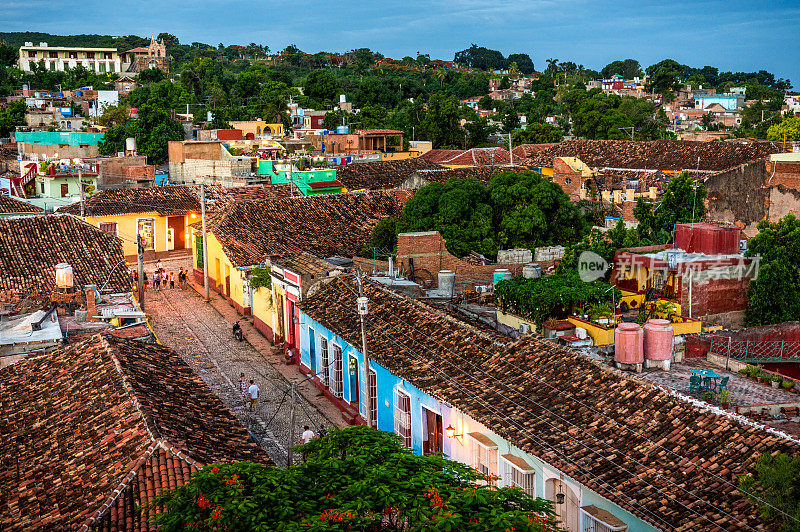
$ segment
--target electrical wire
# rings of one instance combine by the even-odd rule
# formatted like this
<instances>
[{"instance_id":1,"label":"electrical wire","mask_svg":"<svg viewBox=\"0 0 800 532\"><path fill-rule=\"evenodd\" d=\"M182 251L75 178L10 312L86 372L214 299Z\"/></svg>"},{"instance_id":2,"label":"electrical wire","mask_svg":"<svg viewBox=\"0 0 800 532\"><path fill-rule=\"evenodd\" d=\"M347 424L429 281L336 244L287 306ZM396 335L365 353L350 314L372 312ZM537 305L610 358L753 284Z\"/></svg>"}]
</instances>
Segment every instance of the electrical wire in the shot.
<instances>
[{"instance_id":1,"label":"electrical wire","mask_svg":"<svg viewBox=\"0 0 800 532\"><path fill-rule=\"evenodd\" d=\"M673 496L662 491L657 487L635 473L630 471L618 464L616 464L610 459L592 447L571 435L568 436L576 442L600 457L608 461L613 465L634 476L646 484L656 489L661 494L671 498L677 503L707 520L713 524L711 520L706 517L701 515L679 501ZM640 462L633 459L633 461L648 470L653 472L657 475L690 495L692 495L702 502L734 520L741 522L740 520L728 514L723 510L711 503L692 493L671 481ZM542 405L528 398L529 401L533 403L541 409L557 417L563 421L583 432L586 432L578 426L553 412ZM466 376L476 380L479 384L486 385L474 376L468 373L451 362L445 359L446 362L457 370L462 372ZM549 425L558 432L560 428L547 421L541 416L537 415L529 409L524 410L541 421ZM493 389L491 390L504 399L521 408L526 408L494 389ZM623 455L627 454L611 446L611 450ZM498 414L506 420L510 419L501 412L495 409ZM463 360L467 360L446 348L444 348L452 354ZM425 349L433 353L426 345L420 344L424 350ZM392 326L385 321L378 318L381 322L390 327ZM601 443L597 437L587 433L590 436ZM384 334L383 336L394 342L389 336ZM431 364L425 360L420 360L424 363ZM347 287L354 294L356 293L348 286ZM499 379L493 378L496 380L502 384ZM565 434L569 434L569 431L564 431ZM412 338L415 343L420 343ZM748 526L745 522L741 524ZM393 326L392 330L397 330Z\"/></svg>"}]
</instances>

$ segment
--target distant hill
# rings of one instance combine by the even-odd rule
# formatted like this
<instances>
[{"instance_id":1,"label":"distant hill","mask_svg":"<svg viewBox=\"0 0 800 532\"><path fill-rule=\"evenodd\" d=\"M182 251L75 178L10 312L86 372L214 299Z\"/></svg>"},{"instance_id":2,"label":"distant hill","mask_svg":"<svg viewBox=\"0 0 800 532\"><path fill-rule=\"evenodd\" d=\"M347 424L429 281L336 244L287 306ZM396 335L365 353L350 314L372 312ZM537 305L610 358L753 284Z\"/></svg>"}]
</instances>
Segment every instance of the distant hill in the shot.
<instances>
[{"instance_id":1,"label":"distant hill","mask_svg":"<svg viewBox=\"0 0 800 532\"><path fill-rule=\"evenodd\" d=\"M105 47L116 48L121 51L149 44L149 39L133 35L116 37L108 35L86 34L65 36L39 32L0 32L0 41L4 41L8 45L18 48L23 46L25 42L32 42L36 45L40 42L46 42L51 46L94 47Z\"/></svg>"}]
</instances>

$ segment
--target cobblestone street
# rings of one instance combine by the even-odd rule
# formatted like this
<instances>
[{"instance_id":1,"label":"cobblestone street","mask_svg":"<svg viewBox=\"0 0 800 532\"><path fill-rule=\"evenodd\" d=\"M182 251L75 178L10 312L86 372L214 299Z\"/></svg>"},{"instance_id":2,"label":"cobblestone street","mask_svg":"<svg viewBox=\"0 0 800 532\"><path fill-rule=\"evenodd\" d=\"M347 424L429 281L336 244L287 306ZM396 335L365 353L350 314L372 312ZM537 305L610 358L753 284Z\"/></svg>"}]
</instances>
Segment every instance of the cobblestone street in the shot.
<instances>
[{"instance_id":1,"label":"cobblestone street","mask_svg":"<svg viewBox=\"0 0 800 532\"><path fill-rule=\"evenodd\" d=\"M154 290L149 286L145 295L146 311L151 318L151 324L160 342L176 351L217 395L260 443L278 465L285 466L287 462L287 449L291 416L290 381L297 380L298 399L295 411L294 444L299 444L304 425L309 425L316 434L322 426L326 428L346 426L338 409L323 397L295 366L286 366L283 361L283 355L217 294L211 291L211 302L205 303L194 287ZM240 372L253 379L262 391L256 412L252 413L242 403L239 384ZM246 338L241 343L232 336L231 324L239 317ZM148 278L152 279L152 271L148 271Z\"/></svg>"}]
</instances>

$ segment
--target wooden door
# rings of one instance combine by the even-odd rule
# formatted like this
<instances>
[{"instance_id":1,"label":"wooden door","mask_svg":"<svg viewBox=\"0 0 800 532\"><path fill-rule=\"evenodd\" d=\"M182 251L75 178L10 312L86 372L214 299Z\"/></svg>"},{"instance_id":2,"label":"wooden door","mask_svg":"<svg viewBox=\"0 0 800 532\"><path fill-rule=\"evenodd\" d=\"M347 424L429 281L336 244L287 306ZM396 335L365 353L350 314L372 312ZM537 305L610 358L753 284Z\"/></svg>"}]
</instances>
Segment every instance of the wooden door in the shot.
<instances>
[{"instance_id":1,"label":"wooden door","mask_svg":"<svg viewBox=\"0 0 800 532\"><path fill-rule=\"evenodd\" d=\"M64 183L60 185L60 189L61 197L66 197L69 195L69 191L68 184Z\"/></svg>"},{"instance_id":2,"label":"wooden door","mask_svg":"<svg viewBox=\"0 0 800 532\"><path fill-rule=\"evenodd\" d=\"M173 230L173 249L179 250L186 248L185 233L185 218L182 216L174 216L168 217L167 221L168 229Z\"/></svg>"},{"instance_id":3,"label":"wooden door","mask_svg":"<svg viewBox=\"0 0 800 532\"><path fill-rule=\"evenodd\" d=\"M443 453L443 436L442 419L441 415L423 407L423 454Z\"/></svg>"},{"instance_id":4,"label":"wooden door","mask_svg":"<svg viewBox=\"0 0 800 532\"><path fill-rule=\"evenodd\" d=\"M316 343L315 332L310 326L308 330L309 346L309 368L312 374L316 374L316 370L317 366L316 361Z\"/></svg>"}]
</instances>

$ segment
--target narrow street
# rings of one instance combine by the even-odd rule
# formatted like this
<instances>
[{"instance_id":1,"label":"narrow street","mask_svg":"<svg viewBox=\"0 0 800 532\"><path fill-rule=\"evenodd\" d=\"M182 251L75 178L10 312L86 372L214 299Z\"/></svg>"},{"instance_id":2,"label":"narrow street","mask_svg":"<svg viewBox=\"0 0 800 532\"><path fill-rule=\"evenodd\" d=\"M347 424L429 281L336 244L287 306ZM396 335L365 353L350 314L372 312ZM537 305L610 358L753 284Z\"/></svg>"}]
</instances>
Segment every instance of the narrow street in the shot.
<instances>
[{"instance_id":1,"label":"narrow street","mask_svg":"<svg viewBox=\"0 0 800 532\"><path fill-rule=\"evenodd\" d=\"M298 400L295 406L294 444L299 444L304 425L309 425L316 434L323 425L326 429L345 426L339 412L299 371L296 366L286 366L280 353L243 318L239 317L245 334L245 341L239 342L232 336L231 325L237 318L236 312L217 294L212 291L212 300L207 304L192 286L182 290L165 288L153 291L152 285L147 288L145 297L146 311L151 318L151 325L161 343L177 352L216 394L248 429L280 467L287 464L287 449L290 432L292 409L289 390L291 379L297 382ZM260 387L261 393L256 411L252 413L243 405L240 392L239 377L241 373ZM148 278L152 279L152 271L148 271Z\"/></svg>"}]
</instances>

